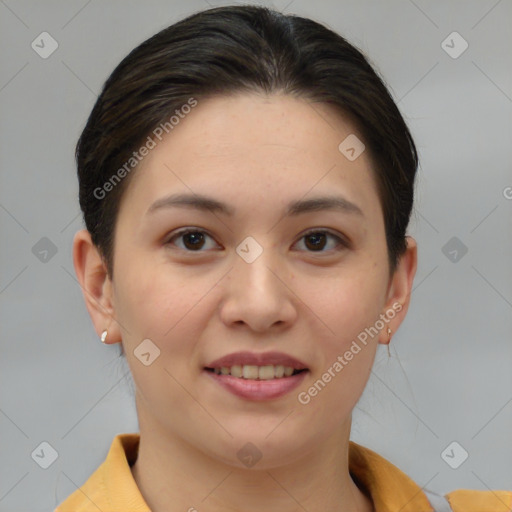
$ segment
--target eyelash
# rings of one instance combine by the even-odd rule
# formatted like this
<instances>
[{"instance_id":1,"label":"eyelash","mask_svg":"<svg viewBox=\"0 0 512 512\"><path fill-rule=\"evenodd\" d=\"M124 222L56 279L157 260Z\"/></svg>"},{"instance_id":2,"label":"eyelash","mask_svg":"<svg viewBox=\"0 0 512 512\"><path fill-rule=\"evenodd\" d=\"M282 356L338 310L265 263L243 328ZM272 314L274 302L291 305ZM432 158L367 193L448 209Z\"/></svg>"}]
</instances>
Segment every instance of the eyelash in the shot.
<instances>
[{"instance_id":1,"label":"eyelash","mask_svg":"<svg viewBox=\"0 0 512 512\"><path fill-rule=\"evenodd\" d=\"M326 250L316 251L305 251L314 254L329 253L333 251L340 251L349 247L349 243L342 238L328 230L320 229L314 229L305 233L300 237L299 241L311 235L316 234L328 235L329 236L337 241L337 247L333 249L325 251ZM196 228L185 228L178 231L166 241L164 245L172 245L172 242L176 239L191 233L197 233L204 234L213 239L213 238L207 231ZM207 252L203 250L197 250L197 251L185 249L179 247L177 248L189 253L196 253Z\"/></svg>"}]
</instances>

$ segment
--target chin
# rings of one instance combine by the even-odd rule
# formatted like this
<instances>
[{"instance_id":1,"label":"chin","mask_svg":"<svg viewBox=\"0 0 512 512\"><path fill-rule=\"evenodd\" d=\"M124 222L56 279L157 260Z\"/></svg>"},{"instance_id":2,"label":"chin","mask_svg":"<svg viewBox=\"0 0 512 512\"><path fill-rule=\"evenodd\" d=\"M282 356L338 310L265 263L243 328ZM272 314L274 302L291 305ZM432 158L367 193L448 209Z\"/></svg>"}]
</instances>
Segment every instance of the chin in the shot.
<instances>
[{"instance_id":1,"label":"chin","mask_svg":"<svg viewBox=\"0 0 512 512\"><path fill-rule=\"evenodd\" d=\"M281 432L277 433L276 426L279 422L274 422L271 429L259 429L253 423L251 427L240 431L228 430L235 436L215 449L210 445L208 449L212 456L225 464L241 469L268 470L292 464L297 461L306 454L308 450L304 443L304 435L292 434L288 430L283 428ZM312 452L315 446L310 446Z\"/></svg>"}]
</instances>

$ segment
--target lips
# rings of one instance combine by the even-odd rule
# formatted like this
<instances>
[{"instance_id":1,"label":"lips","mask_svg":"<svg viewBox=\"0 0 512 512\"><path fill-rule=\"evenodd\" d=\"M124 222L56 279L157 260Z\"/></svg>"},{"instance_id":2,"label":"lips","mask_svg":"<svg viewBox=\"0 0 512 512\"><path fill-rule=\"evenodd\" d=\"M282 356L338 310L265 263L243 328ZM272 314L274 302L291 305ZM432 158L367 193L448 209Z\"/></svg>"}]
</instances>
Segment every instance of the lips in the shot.
<instances>
[{"instance_id":1,"label":"lips","mask_svg":"<svg viewBox=\"0 0 512 512\"><path fill-rule=\"evenodd\" d=\"M295 370L308 370L307 365L301 361L287 354L279 352L267 352L263 353L247 352L237 352L225 356L215 360L206 365L205 369L215 370L223 367L244 366L256 366L260 367L267 366L280 366L293 368Z\"/></svg>"},{"instance_id":2,"label":"lips","mask_svg":"<svg viewBox=\"0 0 512 512\"><path fill-rule=\"evenodd\" d=\"M238 352L224 356L209 363L203 370L206 376L234 395L245 400L260 401L274 400L286 395L299 386L309 372L307 366L301 361L290 355L279 352L267 352L263 353L247 352Z\"/></svg>"}]
</instances>

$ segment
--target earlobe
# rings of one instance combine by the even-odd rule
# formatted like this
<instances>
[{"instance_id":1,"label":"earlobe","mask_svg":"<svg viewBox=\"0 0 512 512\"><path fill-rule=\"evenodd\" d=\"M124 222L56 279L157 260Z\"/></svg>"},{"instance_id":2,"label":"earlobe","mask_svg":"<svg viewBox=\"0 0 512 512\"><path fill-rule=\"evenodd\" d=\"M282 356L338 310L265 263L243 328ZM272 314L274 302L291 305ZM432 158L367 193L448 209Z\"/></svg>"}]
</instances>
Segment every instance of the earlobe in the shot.
<instances>
[{"instance_id":1,"label":"earlobe","mask_svg":"<svg viewBox=\"0 0 512 512\"><path fill-rule=\"evenodd\" d=\"M120 340L113 304L111 282L106 270L106 266L97 248L92 242L90 233L86 229L78 231L75 235L73 243L73 261L76 274L82 290L85 302L99 338L104 330L108 329L108 343L112 343Z\"/></svg>"},{"instance_id":2,"label":"earlobe","mask_svg":"<svg viewBox=\"0 0 512 512\"><path fill-rule=\"evenodd\" d=\"M384 314L390 317L389 324L383 331L383 335L380 343L388 344L390 340L390 336L387 330L389 327L395 334L405 317L409 306L412 291L412 287L417 268L417 245L415 239L410 236L406 236L407 248L405 252L401 257L390 283Z\"/></svg>"}]
</instances>

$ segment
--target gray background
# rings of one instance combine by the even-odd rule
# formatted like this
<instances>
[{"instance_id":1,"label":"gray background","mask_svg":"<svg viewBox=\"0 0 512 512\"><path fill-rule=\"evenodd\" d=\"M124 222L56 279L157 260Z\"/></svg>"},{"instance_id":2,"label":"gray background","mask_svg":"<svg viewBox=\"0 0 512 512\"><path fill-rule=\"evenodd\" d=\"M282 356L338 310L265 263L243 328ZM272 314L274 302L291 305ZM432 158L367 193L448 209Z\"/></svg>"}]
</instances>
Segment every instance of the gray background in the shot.
<instances>
[{"instance_id":1,"label":"gray background","mask_svg":"<svg viewBox=\"0 0 512 512\"><path fill-rule=\"evenodd\" d=\"M444 493L457 488L512 489L512 314L512 229L511 115L512 111L511 1L333 1L275 0L275 7L326 23L364 51L385 78L416 139L421 158L415 210L409 231L419 242L419 264L409 315L392 341L390 361L384 347L380 346L371 379L354 413L352 439L384 455L422 486ZM93 329L72 266L71 250L73 234L81 228L73 154L74 145L102 85L114 66L135 46L160 29L197 10L224 4L216 1L26 1L0 0L0 103L1 349L1 442L0 511L50 511L88 477L104 459L115 434L138 431L130 377L117 346L102 346ZM452 469L440 455L452 441L457 441L470 455L457 469ZM30 46L43 30L49 32L60 46L44 60ZM45 470L30 455L44 440L58 452L58 458ZM455 30L470 44L462 55L452 59L441 44ZM447 40L452 52L461 50L461 40ZM49 238L57 253L41 252L49 246ZM457 447L450 455L456 461L462 451Z\"/></svg>"}]
</instances>

